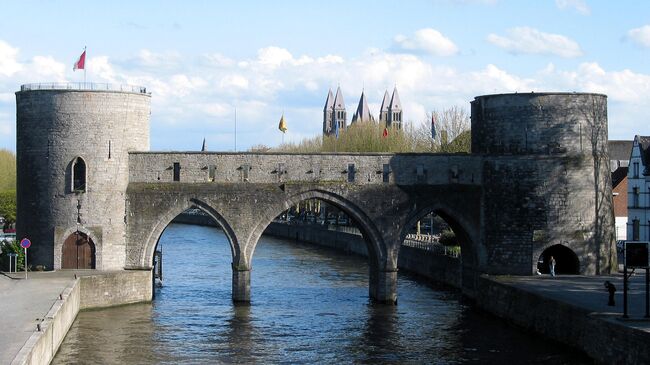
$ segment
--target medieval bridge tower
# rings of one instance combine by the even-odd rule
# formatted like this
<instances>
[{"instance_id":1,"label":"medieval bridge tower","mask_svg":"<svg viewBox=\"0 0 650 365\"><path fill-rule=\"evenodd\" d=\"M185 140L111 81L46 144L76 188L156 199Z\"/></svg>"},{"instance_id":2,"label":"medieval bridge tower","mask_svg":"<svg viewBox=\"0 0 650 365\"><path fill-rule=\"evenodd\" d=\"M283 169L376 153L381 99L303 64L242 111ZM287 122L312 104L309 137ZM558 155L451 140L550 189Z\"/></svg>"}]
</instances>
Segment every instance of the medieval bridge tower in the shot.
<instances>
[{"instance_id":1,"label":"medieval bridge tower","mask_svg":"<svg viewBox=\"0 0 650 365\"><path fill-rule=\"evenodd\" d=\"M606 96L597 94L555 93L506 94L478 96L472 103L472 154L383 154L337 153L324 154L149 152L150 94L143 88L121 87L99 90L78 89L42 84L23 86L17 95L18 236L32 239L31 263L51 268L151 269L154 249L164 228L178 214L191 207L201 207L221 225L229 239L233 256L233 299L249 301L251 260L259 237L273 218L303 199L321 199L338 206L359 223L370 251L370 296L388 303L396 298L397 261L400 245L411 225L432 211L446 218L457 233L462 249L463 286L471 287L481 273L533 275L539 258L549 250L569 250L575 258L575 272L588 275L613 271L616 262L613 235L613 216L608 161Z\"/></svg>"},{"instance_id":2,"label":"medieval bridge tower","mask_svg":"<svg viewBox=\"0 0 650 365\"><path fill-rule=\"evenodd\" d=\"M21 237L29 237L34 243L30 252L34 265L44 265L47 269L74 268L119 269L124 268L125 226L124 209L126 188L128 184L128 151L147 151L149 147L150 94L140 87L118 87L106 90L106 85L96 90L79 89L75 90L61 89L55 84L32 84L23 86L16 94L17 110L17 230ZM70 254L68 262L61 261L64 248ZM71 253L78 250L78 257Z\"/></svg>"}]
</instances>

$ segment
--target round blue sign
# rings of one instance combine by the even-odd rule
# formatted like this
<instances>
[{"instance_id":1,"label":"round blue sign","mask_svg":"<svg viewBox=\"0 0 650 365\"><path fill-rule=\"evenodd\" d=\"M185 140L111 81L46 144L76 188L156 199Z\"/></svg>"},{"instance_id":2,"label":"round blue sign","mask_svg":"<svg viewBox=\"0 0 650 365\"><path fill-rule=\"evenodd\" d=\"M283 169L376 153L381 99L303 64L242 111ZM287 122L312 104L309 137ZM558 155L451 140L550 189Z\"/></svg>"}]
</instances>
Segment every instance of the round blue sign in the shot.
<instances>
[{"instance_id":1,"label":"round blue sign","mask_svg":"<svg viewBox=\"0 0 650 365\"><path fill-rule=\"evenodd\" d=\"M20 246L25 249L29 248L31 245L31 241L29 239L25 238L20 241Z\"/></svg>"}]
</instances>

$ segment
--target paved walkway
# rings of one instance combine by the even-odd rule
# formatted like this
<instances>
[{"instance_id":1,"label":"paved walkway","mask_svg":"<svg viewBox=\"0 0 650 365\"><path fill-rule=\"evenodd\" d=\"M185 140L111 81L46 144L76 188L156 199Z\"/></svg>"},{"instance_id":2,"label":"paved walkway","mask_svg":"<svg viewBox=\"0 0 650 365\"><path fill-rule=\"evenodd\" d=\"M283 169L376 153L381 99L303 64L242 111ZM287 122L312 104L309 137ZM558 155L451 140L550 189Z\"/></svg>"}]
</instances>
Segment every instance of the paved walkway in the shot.
<instances>
[{"instance_id":1,"label":"paved walkway","mask_svg":"<svg viewBox=\"0 0 650 365\"><path fill-rule=\"evenodd\" d=\"M27 281L23 273L0 274L0 365L9 364L14 358L35 330L37 325L48 312L65 288L73 282L75 273L71 271L60 271L58 272L30 272Z\"/></svg>"},{"instance_id":2,"label":"paved walkway","mask_svg":"<svg viewBox=\"0 0 650 365\"><path fill-rule=\"evenodd\" d=\"M629 319L622 321L623 307L623 274L618 274L607 276L566 276L560 275L552 278L548 275L524 277L512 277L508 276L493 278L500 282L559 301L589 310L593 315L616 321L628 326L650 332L650 319L644 319L645 313L645 270L638 269L636 273L630 277L628 297L628 311ZM604 286L606 279L616 285L615 306L608 306L608 293Z\"/></svg>"}]
</instances>

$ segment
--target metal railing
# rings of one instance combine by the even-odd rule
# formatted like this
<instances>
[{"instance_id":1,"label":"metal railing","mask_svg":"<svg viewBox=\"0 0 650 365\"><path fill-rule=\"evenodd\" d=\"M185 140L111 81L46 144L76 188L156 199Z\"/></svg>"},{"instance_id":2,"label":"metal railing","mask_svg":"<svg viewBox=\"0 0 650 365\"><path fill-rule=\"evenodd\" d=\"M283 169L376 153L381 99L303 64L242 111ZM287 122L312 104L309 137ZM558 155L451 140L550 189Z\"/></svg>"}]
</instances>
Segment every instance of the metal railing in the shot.
<instances>
[{"instance_id":1,"label":"metal railing","mask_svg":"<svg viewBox=\"0 0 650 365\"><path fill-rule=\"evenodd\" d=\"M457 258L460 256L460 247L451 247L440 244L437 236L408 234L404 241L402 245L426 251L441 255Z\"/></svg>"},{"instance_id":2,"label":"metal railing","mask_svg":"<svg viewBox=\"0 0 650 365\"><path fill-rule=\"evenodd\" d=\"M113 91L148 94L146 87L130 85L103 83L77 82L79 83L34 83L21 85L21 91L42 90L68 90Z\"/></svg>"}]
</instances>

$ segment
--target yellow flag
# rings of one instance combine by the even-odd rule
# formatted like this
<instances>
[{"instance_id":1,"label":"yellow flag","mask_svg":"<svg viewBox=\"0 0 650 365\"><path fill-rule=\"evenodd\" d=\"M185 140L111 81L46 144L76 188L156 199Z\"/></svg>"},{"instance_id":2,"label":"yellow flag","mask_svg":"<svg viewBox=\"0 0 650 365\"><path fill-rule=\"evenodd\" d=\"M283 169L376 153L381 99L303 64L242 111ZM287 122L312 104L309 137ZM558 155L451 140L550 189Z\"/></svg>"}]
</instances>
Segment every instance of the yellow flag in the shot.
<instances>
[{"instance_id":1,"label":"yellow flag","mask_svg":"<svg viewBox=\"0 0 650 365\"><path fill-rule=\"evenodd\" d=\"M282 116L279 123L279 130L283 132L284 133L286 132L288 128L287 129L286 123L284 117L284 115L282 115Z\"/></svg>"}]
</instances>

